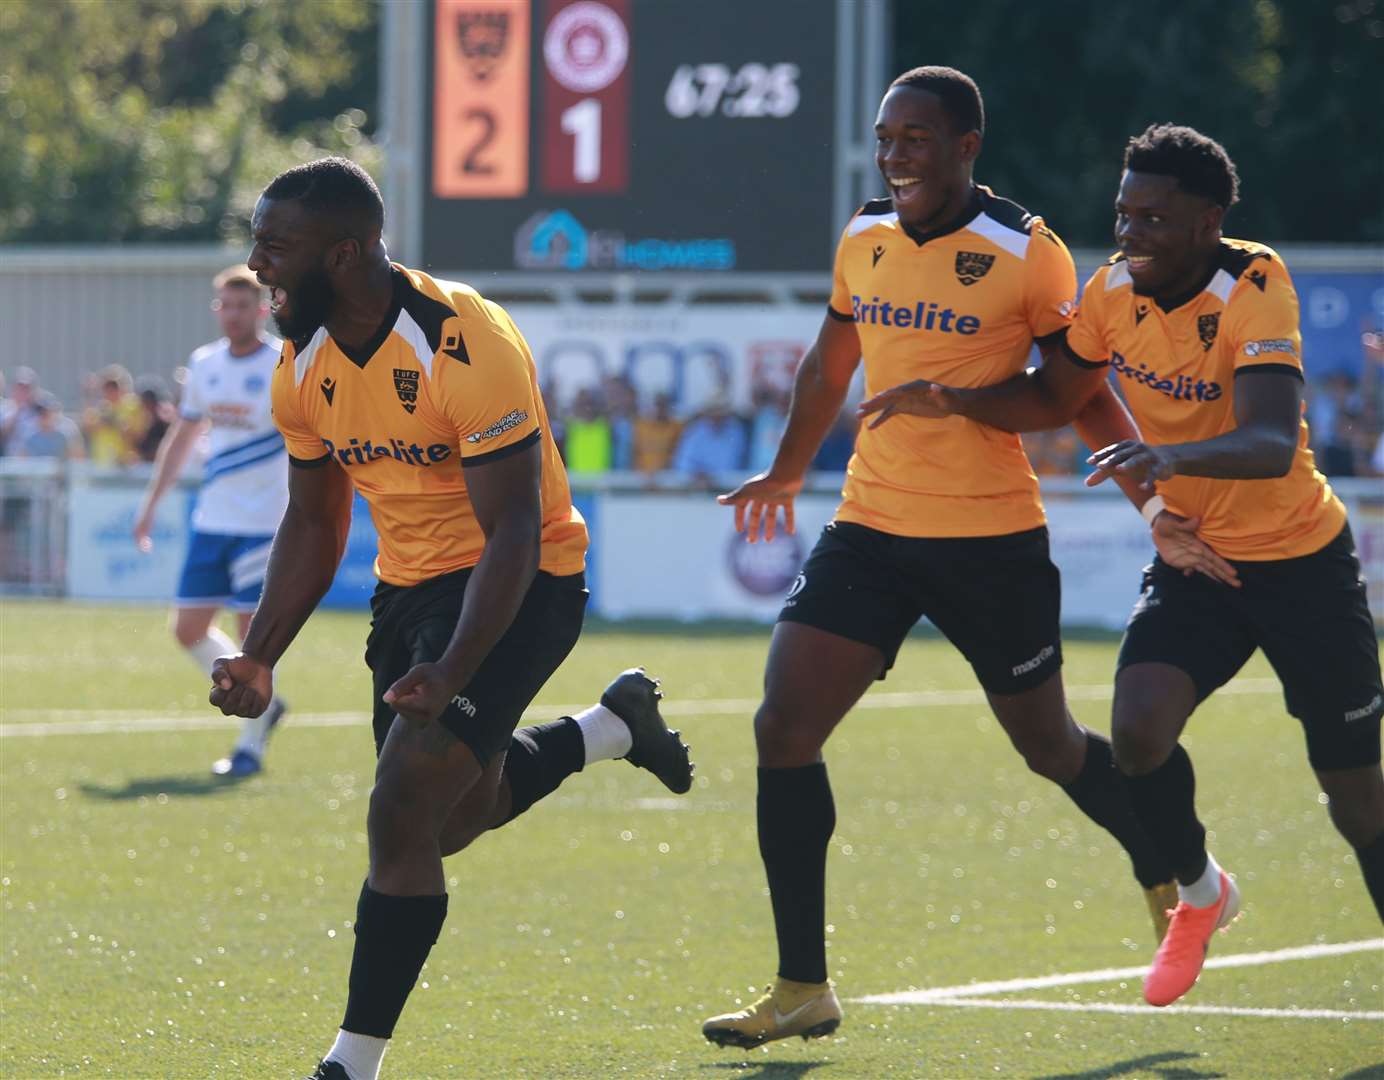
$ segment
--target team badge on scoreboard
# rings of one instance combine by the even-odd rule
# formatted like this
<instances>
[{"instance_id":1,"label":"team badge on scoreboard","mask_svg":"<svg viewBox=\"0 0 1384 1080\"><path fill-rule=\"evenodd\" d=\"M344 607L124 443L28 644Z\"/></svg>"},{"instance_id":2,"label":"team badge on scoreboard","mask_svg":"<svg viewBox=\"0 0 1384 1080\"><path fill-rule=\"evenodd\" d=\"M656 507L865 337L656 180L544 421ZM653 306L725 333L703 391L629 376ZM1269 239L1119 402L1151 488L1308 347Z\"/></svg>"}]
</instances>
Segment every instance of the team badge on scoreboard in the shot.
<instances>
[{"instance_id":1,"label":"team badge on scoreboard","mask_svg":"<svg viewBox=\"0 0 1384 1080\"><path fill-rule=\"evenodd\" d=\"M956 253L955 262L955 272L959 282L964 286L971 286L988 274L995 260L995 255L963 251Z\"/></svg>"},{"instance_id":2,"label":"team badge on scoreboard","mask_svg":"<svg viewBox=\"0 0 1384 1080\"><path fill-rule=\"evenodd\" d=\"M546 64L553 78L565 88L575 93L588 94L599 92L613 83L624 70L629 53L629 36L624 21L609 5L591 0L583 0L560 10L552 20L544 34L543 51Z\"/></svg>"},{"instance_id":3,"label":"team badge on scoreboard","mask_svg":"<svg viewBox=\"0 0 1384 1080\"><path fill-rule=\"evenodd\" d=\"M482 83L490 78L503 58L510 31L509 13L503 10L485 11L462 10L457 12L457 38L460 51L470 75Z\"/></svg>"}]
</instances>

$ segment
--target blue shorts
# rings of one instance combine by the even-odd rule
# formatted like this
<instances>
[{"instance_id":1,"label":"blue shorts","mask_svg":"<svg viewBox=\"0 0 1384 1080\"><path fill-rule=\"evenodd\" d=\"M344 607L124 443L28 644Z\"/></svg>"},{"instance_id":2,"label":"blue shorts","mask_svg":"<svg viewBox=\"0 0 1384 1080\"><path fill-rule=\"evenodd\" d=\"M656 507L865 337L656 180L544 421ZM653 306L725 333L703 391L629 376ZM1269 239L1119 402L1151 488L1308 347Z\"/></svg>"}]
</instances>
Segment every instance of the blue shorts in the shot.
<instances>
[{"instance_id":1,"label":"blue shorts","mask_svg":"<svg viewBox=\"0 0 1384 1080\"><path fill-rule=\"evenodd\" d=\"M237 610L252 611L259 602L273 536L242 536L202 533L193 531L175 598L179 606L226 606Z\"/></svg>"}]
</instances>

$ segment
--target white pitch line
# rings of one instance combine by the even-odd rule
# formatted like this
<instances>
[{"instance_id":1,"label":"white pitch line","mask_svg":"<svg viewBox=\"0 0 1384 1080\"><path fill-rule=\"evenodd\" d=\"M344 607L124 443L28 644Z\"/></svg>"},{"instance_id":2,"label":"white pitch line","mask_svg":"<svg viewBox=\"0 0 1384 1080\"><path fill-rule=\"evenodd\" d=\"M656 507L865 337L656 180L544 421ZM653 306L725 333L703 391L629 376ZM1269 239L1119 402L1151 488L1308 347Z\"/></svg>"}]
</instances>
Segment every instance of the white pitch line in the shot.
<instances>
[{"instance_id":1,"label":"white pitch line","mask_svg":"<svg viewBox=\"0 0 1384 1080\"><path fill-rule=\"evenodd\" d=\"M1044 989L1081 984L1110 982L1143 977L1147 970L1145 966L1114 968L987 982L979 982L948 987L922 989L865 996L856 1000L864 1004L960 1004L959 1000L989 994ZM1207 970L1263 965L1301 959L1313 959L1384 950L1384 937L1350 942L1302 946L1262 952L1234 954L1208 958L1204 965Z\"/></svg>"},{"instance_id":2,"label":"white pitch line","mask_svg":"<svg viewBox=\"0 0 1384 1080\"><path fill-rule=\"evenodd\" d=\"M1116 1013L1130 1015L1204 1014L1294 1019L1384 1020L1384 1011L1368 1010L1353 1011L1329 1009L1295 1009L1225 1006L1175 1005L1163 1007L1135 1004L1063 1002L1023 999L996 1000L968 998L930 1000L929 1005L984 1008Z\"/></svg>"},{"instance_id":3,"label":"white pitch line","mask_svg":"<svg viewBox=\"0 0 1384 1080\"><path fill-rule=\"evenodd\" d=\"M138 710L62 709L7 709L6 716L29 718L25 722L0 724L0 738L207 730L240 729L240 720L217 715L208 709L152 716ZM987 704L984 692L974 689L951 691L883 692L867 694L854 708L868 710L924 707L983 706ZM665 700L659 708L665 716L751 715L761 702L756 698L696 700ZM361 712L309 713L290 711L285 722L296 727L342 727L368 724L368 714ZM1221 688L1217 693L1245 696L1280 692L1280 685L1276 679L1238 679ZM1067 699L1075 701L1106 701L1112 698L1113 686L1105 683L1067 686ZM589 703L532 706L522 717L526 722L574 714L589 707ZM102 719L84 719L98 713Z\"/></svg>"}]
</instances>

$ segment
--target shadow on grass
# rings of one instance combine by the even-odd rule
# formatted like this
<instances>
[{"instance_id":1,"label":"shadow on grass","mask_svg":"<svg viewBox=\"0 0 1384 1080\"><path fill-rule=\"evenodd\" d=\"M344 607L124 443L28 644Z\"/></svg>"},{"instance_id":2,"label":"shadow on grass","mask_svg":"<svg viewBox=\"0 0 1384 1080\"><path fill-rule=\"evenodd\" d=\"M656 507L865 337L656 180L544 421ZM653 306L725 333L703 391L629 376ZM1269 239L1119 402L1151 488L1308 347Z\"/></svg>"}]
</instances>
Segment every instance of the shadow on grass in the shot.
<instances>
[{"instance_id":1,"label":"shadow on grass","mask_svg":"<svg viewBox=\"0 0 1384 1080\"><path fill-rule=\"evenodd\" d=\"M1199 1054L1183 1051L1170 1051L1121 1061L1079 1072L1045 1075L1034 1080L1103 1080L1136 1074L1141 1077L1155 1077L1159 1080L1216 1080L1228 1075L1217 1071L1203 1071L1176 1063L1198 1058Z\"/></svg>"},{"instance_id":2,"label":"shadow on grass","mask_svg":"<svg viewBox=\"0 0 1384 1080\"><path fill-rule=\"evenodd\" d=\"M1342 1077L1342 1080L1384 1080L1384 1062L1366 1066Z\"/></svg>"},{"instance_id":3,"label":"shadow on grass","mask_svg":"<svg viewBox=\"0 0 1384 1080\"><path fill-rule=\"evenodd\" d=\"M796 1080L807 1075L812 1069L833 1067L831 1062L818 1060L814 1061L792 1062L769 1061L757 1062L746 1060L728 1062L706 1063L697 1066L701 1069L709 1069L729 1071L746 1080Z\"/></svg>"},{"instance_id":4,"label":"shadow on grass","mask_svg":"<svg viewBox=\"0 0 1384 1080\"><path fill-rule=\"evenodd\" d=\"M171 775L157 777L131 778L122 786L108 786L91 783L82 783L79 787L83 794L92 798L110 801L124 801L161 795L198 797L219 795L240 788L245 778L220 777L211 775Z\"/></svg>"}]
</instances>

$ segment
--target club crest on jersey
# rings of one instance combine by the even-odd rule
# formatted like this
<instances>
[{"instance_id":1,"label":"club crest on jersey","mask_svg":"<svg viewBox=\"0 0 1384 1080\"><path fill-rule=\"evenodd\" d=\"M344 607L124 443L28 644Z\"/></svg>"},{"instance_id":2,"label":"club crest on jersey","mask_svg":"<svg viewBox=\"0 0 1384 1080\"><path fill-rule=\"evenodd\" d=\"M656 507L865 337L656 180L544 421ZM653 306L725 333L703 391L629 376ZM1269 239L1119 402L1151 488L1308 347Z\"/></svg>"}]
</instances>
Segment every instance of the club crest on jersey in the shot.
<instances>
[{"instance_id":1,"label":"club crest on jersey","mask_svg":"<svg viewBox=\"0 0 1384 1080\"><path fill-rule=\"evenodd\" d=\"M458 47L471 76L479 82L487 81L493 74L503 56L507 44L509 31L509 14L504 11L485 11L475 12L461 11L457 16Z\"/></svg>"},{"instance_id":2,"label":"club crest on jersey","mask_svg":"<svg viewBox=\"0 0 1384 1080\"><path fill-rule=\"evenodd\" d=\"M397 395L406 412L412 414L416 409L419 385L419 371L407 369L393 369L393 380Z\"/></svg>"},{"instance_id":3,"label":"club crest on jersey","mask_svg":"<svg viewBox=\"0 0 1384 1080\"><path fill-rule=\"evenodd\" d=\"M1215 341L1218 329L1220 312L1198 316L1197 324L1198 331L1204 352L1209 351Z\"/></svg>"},{"instance_id":4,"label":"club crest on jersey","mask_svg":"<svg viewBox=\"0 0 1384 1080\"><path fill-rule=\"evenodd\" d=\"M959 282L964 286L970 286L988 274L995 261L995 255L963 251L956 253L955 262L955 272Z\"/></svg>"}]
</instances>

